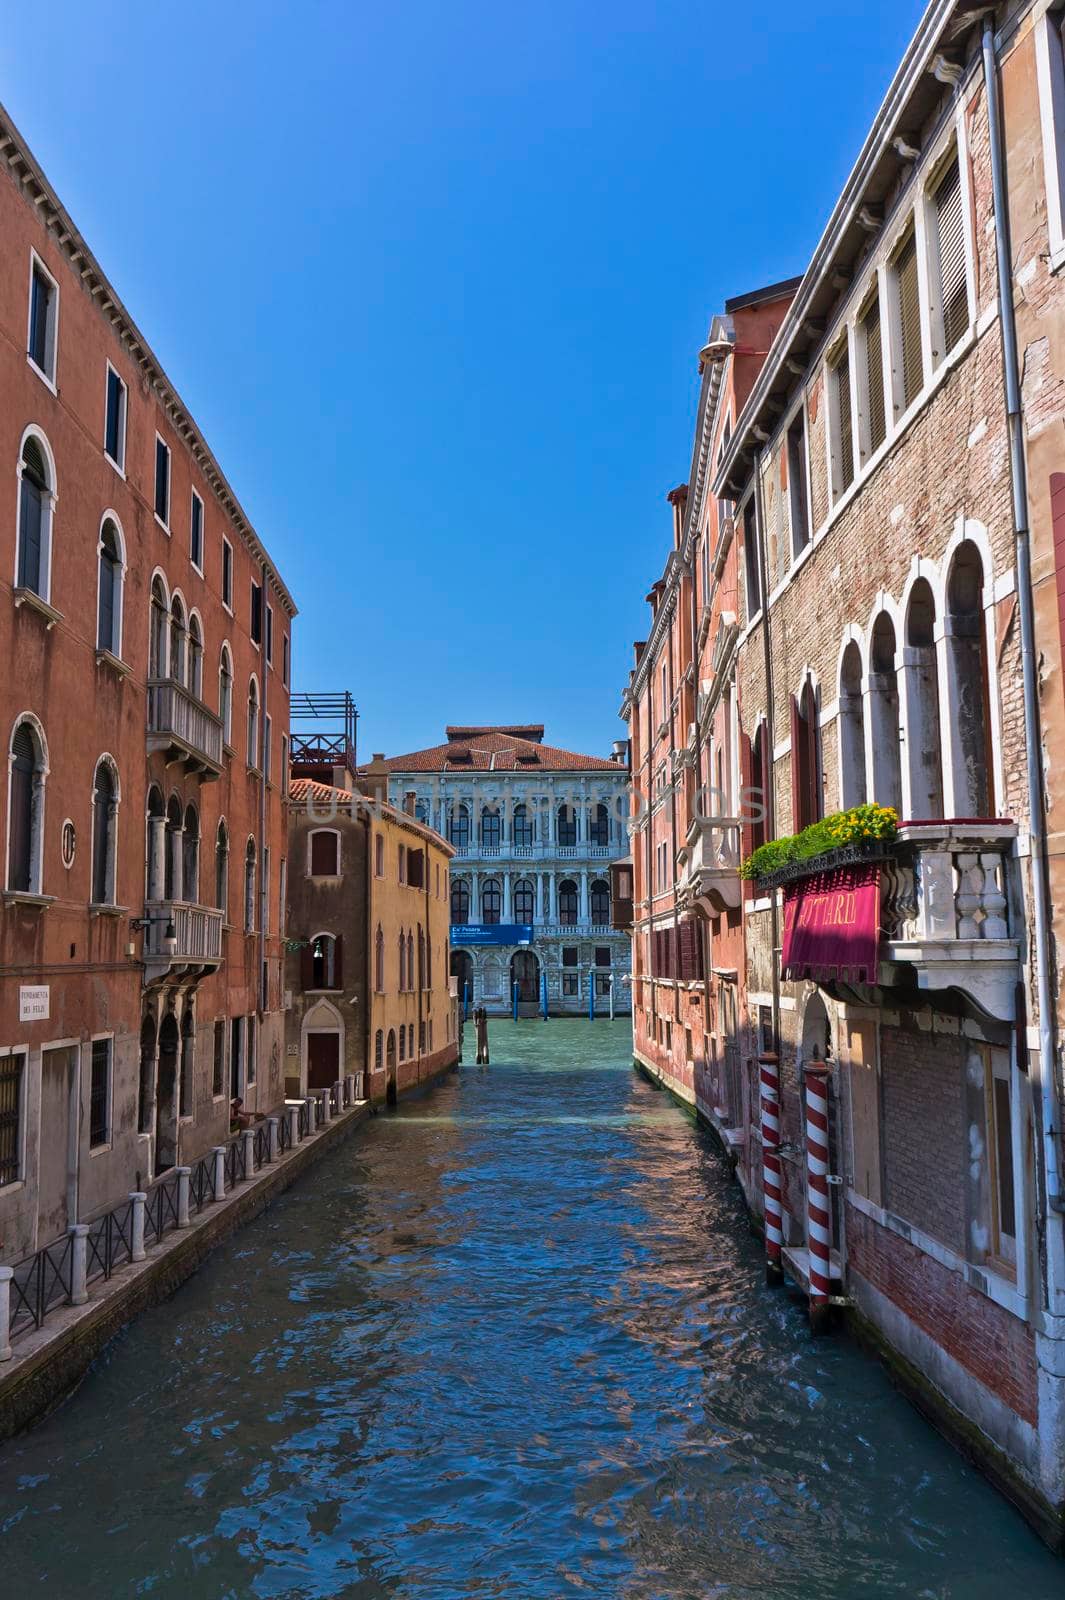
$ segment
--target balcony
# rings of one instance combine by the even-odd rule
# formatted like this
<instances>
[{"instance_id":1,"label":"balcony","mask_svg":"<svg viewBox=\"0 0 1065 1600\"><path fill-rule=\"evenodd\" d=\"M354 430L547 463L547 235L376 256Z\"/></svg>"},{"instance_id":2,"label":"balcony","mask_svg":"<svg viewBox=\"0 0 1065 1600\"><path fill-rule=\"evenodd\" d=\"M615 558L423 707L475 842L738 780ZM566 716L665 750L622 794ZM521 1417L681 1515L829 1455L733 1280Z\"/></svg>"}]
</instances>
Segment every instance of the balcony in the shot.
<instances>
[{"instance_id":1,"label":"balcony","mask_svg":"<svg viewBox=\"0 0 1065 1600\"><path fill-rule=\"evenodd\" d=\"M677 854L678 875L677 892L679 904L697 908L712 919L740 907L742 900L742 885L740 877L739 817L695 818L689 828L685 845Z\"/></svg>"},{"instance_id":2,"label":"balcony","mask_svg":"<svg viewBox=\"0 0 1065 1600\"><path fill-rule=\"evenodd\" d=\"M223 911L214 908L174 901L158 901L146 903L142 953L146 984L183 973L191 977L202 976L220 966L222 955Z\"/></svg>"},{"instance_id":3,"label":"balcony","mask_svg":"<svg viewBox=\"0 0 1065 1600\"><path fill-rule=\"evenodd\" d=\"M1011 821L955 821L902 824L892 856L882 870L880 975L882 984L901 985L914 973L919 991L956 990L983 1013L1002 1021L1016 1020L1016 988L1021 978L1018 941L1010 936L1008 866L1018 829Z\"/></svg>"},{"instance_id":4,"label":"balcony","mask_svg":"<svg viewBox=\"0 0 1065 1600\"><path fill-rule=\"evenodd\" d=\"M220 718L211 711L182 684L172 679L150 679L148 685L147 749L149 753L163 751L168 764L180 761L188 772L199 773L204 780L218 779L222 771L223 724Z\"/></svg>"}]
</instances>

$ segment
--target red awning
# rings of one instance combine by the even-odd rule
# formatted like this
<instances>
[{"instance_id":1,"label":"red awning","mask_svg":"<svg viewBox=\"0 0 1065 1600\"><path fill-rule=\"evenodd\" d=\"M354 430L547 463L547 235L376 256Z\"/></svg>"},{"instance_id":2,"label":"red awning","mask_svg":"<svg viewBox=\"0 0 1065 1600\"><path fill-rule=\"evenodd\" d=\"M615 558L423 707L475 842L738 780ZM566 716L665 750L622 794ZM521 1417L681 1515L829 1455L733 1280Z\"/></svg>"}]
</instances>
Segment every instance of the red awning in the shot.
<instances>
[{"instance_id":1,"label":"red awning","mask_svg":"<svg viewBox=\"0 0 1065 1600\"><path fill-rule=\"evenodd\" d=\"M874 863L839 868L815 874L784 887L784 928L782 954L782 977L792 980L837 980L854 983L876 983L878 966L880 865Z\"/></svg>"}]
</instances>

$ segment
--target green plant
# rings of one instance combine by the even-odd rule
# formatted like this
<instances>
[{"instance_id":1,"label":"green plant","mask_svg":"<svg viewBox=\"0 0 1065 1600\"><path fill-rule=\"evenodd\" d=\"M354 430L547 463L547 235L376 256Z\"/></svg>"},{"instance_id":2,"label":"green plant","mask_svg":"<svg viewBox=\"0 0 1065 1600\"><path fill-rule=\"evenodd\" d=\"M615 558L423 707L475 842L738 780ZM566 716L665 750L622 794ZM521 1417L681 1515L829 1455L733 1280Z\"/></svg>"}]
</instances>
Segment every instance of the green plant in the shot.
<instances>
[{"instance_id":1,"label":"green plant","mask_svg":"<svg viewBox=\"0 0 1065 1600\"><path fill-rule=\"evenodd\" d=\"M865 804L835 813L812 824L798 834L770 841L756 849L741 865L741 875L748 880L764 878L791 864L815 859L836 849L858 842L892 840L898 830L898 815L894 809L873 804Z\"/></svg>"}]
</instances>

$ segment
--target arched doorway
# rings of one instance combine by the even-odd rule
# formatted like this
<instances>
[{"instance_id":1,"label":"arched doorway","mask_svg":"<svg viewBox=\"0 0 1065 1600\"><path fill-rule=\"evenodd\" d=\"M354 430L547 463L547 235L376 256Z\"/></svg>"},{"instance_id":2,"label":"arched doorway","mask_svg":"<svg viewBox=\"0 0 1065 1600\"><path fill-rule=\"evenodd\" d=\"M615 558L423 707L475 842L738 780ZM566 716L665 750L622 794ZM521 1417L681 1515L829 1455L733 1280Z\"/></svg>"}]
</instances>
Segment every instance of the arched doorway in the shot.
<instances>
[{"instance_id":1,"label":"arched doorway","mask_svg":"<svg viewBox=\"0 0 1065 1600\"><path fill-rule=\"evenodd\" d=\"M138 1110L138 1132L143 1134L152 1132L156 1062L156 1029L154 1017L148 1015L143 1018L141 1029Z\"/></svg>"},{"instance_id":2,"label":"arched doorway","mask_svg":"<svg viewBox=\"0 0 1065 1600\"><path fill-rule=\"evenodd\" d=\"M530 950L521 949L515 952L511 959L511 986L517 985L519 1003L535 1003L539 996L539 962L537 956Z\"/></svg>"},{"instance_id":3,"label":"arched doorway","mask_svg":"<svg viewBox=\"0 0 1065 1600\"><path fill-rule=\"evenodd\" d=\"M471 1005L474 998L474 971L472 957L468 951L463 949L456 949L451 952L450 963L450 974L457 979L457 996L461 1005L465 999Z\"/></svg>"},{"instance_id":4,"label":"arched doorway","mask_svg":"<svg viewBox=\"0 0 1065 1600\"><path fill-rule=\"evenodd\" d=\"M312 1092L333 1086L342 1075L345 1055L344 1026L341 1014L330 1004L323 1000L316 1003L306 1014L303 1024L303 1059L305 1064L307 1089Z\"/></svg>"},{"instance_id":5,"label":"arched doorway","mask_svg":"<svg viewBox=\"0 0 1065 1600\"><path fill-rule=\"evenodd\" d=\"M177 1155L177 1076L180 1041L177 1021L172 1013L168 1013L160 1026L155 1125L155 1172L157 1176L175 1166Z\"/></svg>"}]
</instances>

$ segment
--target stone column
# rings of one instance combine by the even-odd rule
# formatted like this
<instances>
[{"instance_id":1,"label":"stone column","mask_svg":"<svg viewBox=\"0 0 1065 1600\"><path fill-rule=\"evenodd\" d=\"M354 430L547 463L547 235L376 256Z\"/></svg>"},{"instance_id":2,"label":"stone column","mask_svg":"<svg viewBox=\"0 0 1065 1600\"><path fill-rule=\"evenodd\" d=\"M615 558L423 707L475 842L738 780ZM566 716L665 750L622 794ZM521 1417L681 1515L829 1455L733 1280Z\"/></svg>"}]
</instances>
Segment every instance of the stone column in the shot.
<instances>
[{"instance_id":1,"label":"stone column","mask_svg":"<svg viewBox=\"0 0 1065 1600\"><path fill-rule=\"evenodd\" d=\"M148 901L160 901L164 899L165 887L165 868L166 822L165 816L151 816L149 823Z\"/></svg>"},{"instance_id":2,"label":"stone column","mask_svg":"<svg viewBox=\"0 0 1065 1600\"><path fill-rule=\"evenodd\" d=\"M512 886L511 875L509 871L504 871L502 875L502 921L509 924L512 919Z\"/></svg>"},{"instance_id":3,"label":"stone column","mask_svg":"<svg viewBox=\"0 0 1065 1600\"><path fill-rule=\"evenodd\" d=\"M536 923L543 922L543 874L538 871L534 873L534 883L535 899L534 916Z\"/></svg>"},{"instance_id":4,"label":"stone column","mask_svg":"<svg viewBox=\"0 0 1065 1600\"><path fill-rule=\"evenodd\" d=\"M226 1145L218 1145L214 1150L213 1197L214 1202L221 1202L225 1197L225 1167Z\"/></svg>"},{"instance_id":5,"label":"stone column","mask_svg":"<svg viewBox=\"0 0 1065 1600\"><path fill-rule=\"evenodd\" d=\"M290 1148L294 1148L299 1142L299 1109L297 1105L291 1105L286 1108L286 1115L288 1120Z\"/></svg>"},{"instance_id":6,"label":"stone column","mask_svg":"<svg viewBox=\"0 0 1065 1600\"><path fill-rule=\"evenodd\" d=\"M177 1204L177 1225L178 1229L187 1228L190 1224L190 1190L191 1168L187 1166L181 1166L176 1169L178 1181Z\"/></svg>"},{"instance_id":7,"label":"stone column","mask_svg":"<svg viewBox=\"0 0 1065 1600\"><path fill-rule=\"evenodd\" d=\"M272 1116L267 1119L268 1145L267 1161L271 1164L275 1163L279 1157L279 1120L277 1116Z\"/></svg>"},{"instance_id":8,"label":"stone column","mask_svg":"<svg viewBox=\"0 0 1065 1600\"><path fill-rule=\"evenodd\" d=\"M481 920L481 901L480 870L472 869L470 876L471 886L470 909L470 921L478 924Z\"/></svg>"},{"instance_id":9,"label":"stone column","mask_svg":"<svg viewBox=\"0 0 1065 1600\"><path fill-rule=\"evenodd\" d=\"M10 1360L12 1353L10 1338L10 1285L14 1274L11 1266L0 1266L0 1362Z\"/></svg>"},{"instance_id":10,"label":"stone column","mask_svg":"<svg viewBox=\"0 0 1065 1600\"><path fill-rule=\"evenodd\" d=\"M307 1116L306 1120L308 1136L312 1134L316 1131L317 1118L316 1114L317 1110L318 1102L313 1094L308 1094L305 1098L305 1103Z\"/></svg>"},{"instance_id":11,"label":"stone column","mask_svg":"<svg viewBox=\"0 0 1065 1600\"><path fill-rule=\"evenodd\" d=\"M254 1176L255 1168L255 1136L254 1129L248 1128L242 1131L242 1136L244 1156L245 1181L251 1181Z\"/></svg>"},{"instance_id":12,"label":"stone column","mask_svg":"<svg viewBox=\"0 0 1065 1600\"><path fill-rule=\"evenodd\" d=\"M548 874L549 920L552 925L557 925L558 915L557 876L552 872Z\"/></svg>"},{"instance_id":13,"label":"stone column","mask_svg":"<svg viewBox=\"0 0 1065 1600\"><path fill-rule=\"evenodd\" d=\"M579 917L582 924L587 924L590 920L589 881L589 874L587 869L582 869L580 875L580 906Z\"/></svg>"},{"instance_id":14,"label":"stone column","mask_svg":"<svg viewBox=\"0 0 1065 1600\"><path fill-rule=\"evenodd\" d=\"M146 1193L138 1191L128 1194L132 1205L131 1224L131 1261L138 1262L145 1259L144 1236Z\"/></svg>"},{"instance_id":15,"label":"stone column","mask_svg":"<svg viewBox=\"0 0 1065 1600\"><path fill-rule=\"evenodd\" d=\"M331 1091L327 1089L319 1092L319 1099L321 1122L323 1127L329 1124L331 1117Z\"/></svg>"},{"instance_id":16,"label":"stone column","mask_svg":"<svg viewBox=\"0 0 1065 1600\"><path fill-rule=\"evenodd\" d=\"M90 1228L85 1224L74 1224L68 1230L71 1240L71 1289L70 1304L75 1305L83 1305L88 1301L87 1278L87 1239Z\"/></svg>"}]
</instances>

